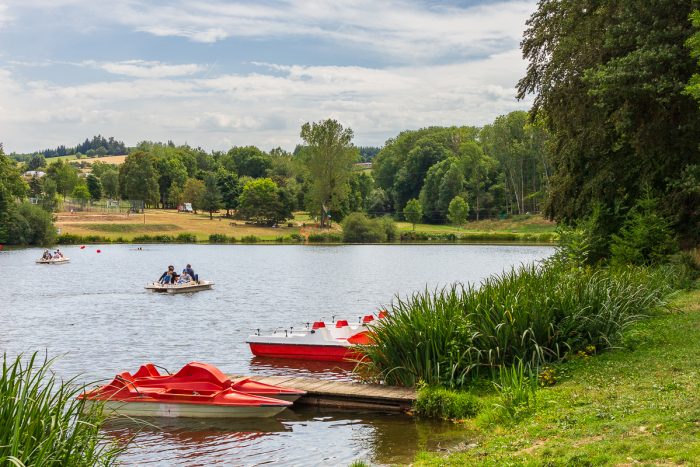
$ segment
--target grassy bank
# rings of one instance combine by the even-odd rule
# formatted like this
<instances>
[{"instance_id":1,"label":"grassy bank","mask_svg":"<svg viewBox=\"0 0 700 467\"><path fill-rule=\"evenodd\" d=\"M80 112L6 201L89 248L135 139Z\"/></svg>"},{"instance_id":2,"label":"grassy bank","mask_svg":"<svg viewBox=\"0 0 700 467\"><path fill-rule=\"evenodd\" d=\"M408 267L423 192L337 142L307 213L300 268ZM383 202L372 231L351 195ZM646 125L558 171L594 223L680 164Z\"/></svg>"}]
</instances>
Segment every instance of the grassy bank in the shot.
<instances>
[{"instance_id":1,"label":"grassy bank","mask_svg":"<svg viewBox=\"0 0 700 467\"><path fill-rule=\"evenodd\" d=\"M86 412L84 402L75 398L85 389L71 381L61 381L50 370L51 361L40 360L36 354L24 360L20 355L13 360L4 355L0 383L0 465L75 466L112 465L121 449L109 443L99 431L104 420L100 406L94 405Z\"/></svg>"},{"instance_id":2,"label":"grassy bank","mask_svg":"<svg viewBox=\"0 0 700 467\"><path fill-rule=\"evenodd\" d=\"M154 209L142 214L111 213L96 211L91 212L59 213L56 225L62 233L58 243L149 242L185 242L222 243L246 242L251 243L293 243L301 241L312 243L340 243L342 234L340 226L336 223L329 231L316 228L307 213L297 212L292 220L275 228L248 224L243 221L227 219L216 215L213 220L206 214L179 213L175 211ZM397 242L410 243L434 242L439 243L468 242L506 242L549 243L556 242L555 225L537 216L522 216L511 219L473 222L461 227L419 224L413 232L411 224L397 222L398 231Z\"/></svg>"},{"instance_id":3,"label":"grassy bank","mask_svg":"<svg viewBox=\"0 0 700 467\"><path fill-rule=\"evenodd\" d=\"M554 367L556 385L537 389L535 412L511 424L490 424L484 416L463 421L465 441L454 447L450 453L421 453L416 460L417 465L554 465L690 465L700 459L700 329L700 291L683 292L672 304L672 312L659 314L636 324L625 332L619 348L593 356L584 354ZM481 399L485 408L498 403L498 397L486 395Z\"/></svg>"}]
</instances>

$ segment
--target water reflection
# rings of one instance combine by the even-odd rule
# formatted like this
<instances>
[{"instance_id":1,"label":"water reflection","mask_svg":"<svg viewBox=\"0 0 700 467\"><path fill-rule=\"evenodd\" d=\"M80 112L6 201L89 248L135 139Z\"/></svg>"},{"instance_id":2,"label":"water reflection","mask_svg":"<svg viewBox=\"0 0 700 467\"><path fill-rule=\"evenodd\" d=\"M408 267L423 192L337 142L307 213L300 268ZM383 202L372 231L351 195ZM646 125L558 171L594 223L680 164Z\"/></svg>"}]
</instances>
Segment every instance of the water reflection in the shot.
<instances>
[{"instance_id":1,"label":"water reflection","mask_svg":"<svg viewBox=\"0 0 700 467\"><path fill-rule=\"evenodd\" d=\"M288 359L253 357L250 361L250 367L253 373L274 376L287 376L292 375L302 377L312 377L325 380L344 381L348 382L358 380L352 371L355 366L353 362L345 362L315 361Z\"/></svg>"}]
</instances>

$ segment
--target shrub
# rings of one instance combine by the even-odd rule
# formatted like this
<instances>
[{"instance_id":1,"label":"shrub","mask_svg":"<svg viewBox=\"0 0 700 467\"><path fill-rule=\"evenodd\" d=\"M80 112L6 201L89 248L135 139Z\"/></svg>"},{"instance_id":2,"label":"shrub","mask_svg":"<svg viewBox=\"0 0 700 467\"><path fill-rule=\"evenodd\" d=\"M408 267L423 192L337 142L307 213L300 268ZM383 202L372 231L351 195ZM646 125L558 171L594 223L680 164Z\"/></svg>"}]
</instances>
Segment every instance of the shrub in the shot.
<instances>
[{"instance_id":1,"label":"shrub","mask_svg":"<svg viewBox=\"0 0 700 467\"><path fill-rule=\"evenodd\" d=\"M182 233L178 234L175 240L179 243L197 243L197 238L195 234L187 233Z\"/></svg>"},{"instance_id":2,"label":"shrub","mask_svg":"<svg viewBox=\"0 0 700 467\"><path fill-rule=\"evenodd\" d=\"M211 234L209 237L209 242L212 243L227 243L229 242L229 238L227 235L223 234Z\"/></svg>"},{"instance_id":3,"label":"shrub","mask_svg":"<svg viewBox=\"0 0 700 467\"><path fill-rule=\"evenodd\" d=\"M168 235L156 235L152 236L148 235L140 235L142 236L137 236L133 238L132 243L171 243L175 242L175 237Z\"/></svg>"},{"instance_id":4,"label":"shrub","mask_svg":"<svg viewBox=\"0 0 700 467\"><path fill-rule=\"evenodd\" d=\"M414 407L416 414L427 417L445 419L462 419L475 417L481 408L481 404L477 398L471 394L467 392L449 390L445 388L425 386L419 390Z\"/></svg>"},{"instance_id":5,"label":"shrub","mask_svg":"<svg viewBox=\"0 0 700 467\"><path fill-rule=\"evenodd\" d=\"M256 243L260 241L261 239L258 237L254 235L246 235L248 236L244 236L239 240L243 243Z\"/></svg>"},{"instance_id":6,"label":"shrub","mask_svg":"<svg viewBox=\"0 0 700 467\"><path fill-rule=\"evenodd\" d=\"M81 236L73 234L62 234L57 237L56 243L66 245L73 245L83 243L83 239Z\"/></svg>"},{"instance_id":7,"label":"shrub","mask_svg":"<svg viewBox=\"0 0 700 467\"><path fill-rule=\"evenodd\" d=\"M60 381L50 369L51 361L46 360L39 364L36 353L24 364L20 355L10 362L4 353L2 371L0 378L0 464L5 465L36 465L49 466L56 465L85 466L114 464L116 455L122 450L109 443L99 430L104 420L99 403L86 410L85 403L75 398L87 388L73 384L73 380L66 382Z\"/></svg>"},{"instance_id":8,"label":"shrub","mask_svg":"<svg viewBox=\"0 0 700 467\"><path fill-rule=\"evenodd\" d=\"M310 234L308 237L308 243L341 243L343 239L340 234L334 233L324 233L322 234Z\"/></svg>"},{"instance_id":9,"label":"shrub","mask_svg":"<svg viewBox=\"0 0 700 467\"><path fill-rule=\"evenodd\" d=\"M304 236L300 234L296 233L294 233L289 236L291 240L291 241L298 242L304 242L305 240Z\"/></svg>"},{"instance_id":10,"label":"shrub","mask_svg":"<svg viewBox=\"0 0 700 467\"><path fill-rule=\"evenodd\" d=\"M28 202L23 202L17 206L13 206L9 209L6 227L7 243L21 245L49 245L54 243L57 235L56 230L53 224L53 218L52 214L39 207Z\"/></svg>"},{"instance_id":11,"label":"shrub","mask_svg":"<svg viewBox=\"0 0 700 467\"><path fill-rule=\"evenodd\" d=\"M363 213L356 212L348 215L342 222L343 230L343 241L351 243L377 243L387 241L387 229L384 218L378 219L370 219Z\"/></svg>"},{"instance_id":12,"label":"shrub","mask_svg":"<svg viewBox=\"0 0 700 467\"><path fill-rule=\"evenodd\" d=\"M486 417L492 422L517 421L535 409L538 380L537 373L532 370L531 366L518 359L512 366L500 366L493 382L498 394L498 401Z\"/></svg>"}]
</instances>

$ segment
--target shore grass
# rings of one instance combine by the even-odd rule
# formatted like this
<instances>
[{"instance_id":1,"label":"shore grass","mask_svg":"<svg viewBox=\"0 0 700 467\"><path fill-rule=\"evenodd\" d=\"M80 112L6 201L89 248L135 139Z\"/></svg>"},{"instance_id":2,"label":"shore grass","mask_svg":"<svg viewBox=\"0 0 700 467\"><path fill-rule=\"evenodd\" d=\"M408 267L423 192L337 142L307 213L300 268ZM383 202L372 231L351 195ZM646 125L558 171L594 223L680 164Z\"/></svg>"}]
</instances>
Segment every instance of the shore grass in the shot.
<instances>
[{"instance_id":1,"label":"shore grass","mask_svg":"<svg viewBox=\"0 0 700 467\"><path fill-rule=\"evenodd\" d=\"M620 345L615 349L596 355L584 353L564 363L554 365L550 371L556 375L556 385L538 388L536 410L512 424L493 424L485 417L478 417L461 422L464 429L464 440L446 453L423 452L417 456L415 465L546 465L551 466L594 465L693 465L700 457L700 291L697 281L694 290L681 293L671 303L671 310L636 323L624 333ZM485 406L497 404L496 396L487 396L482 399Z\"/></svg>"},{"instance_id":2,"label":"shore grass","mask_svg":"<svg viewBox=\"0 0 700 467\"><path fill-rule=\"evenodd\" d=\"M517 215L507 219L491 219L476 221L471 221L461 226L447 225L416 224L415 232L433 233L437 234L442 233L452 233L456 235L460 235L473 232L478 233L491 233L495 232L508 233L534 234L547 233L554 233L556 229L556 223L547 220L539 215ZM397 222L398 231L413 231L413 225L407 222Z\"/></svg>"},{"instance_id":3,"label":"shore grass","mask_svg":"<svg viewBox=\"0 0 700 467\"><path fill-rule=\"evenodd\" d=\"M29 466L88 466L113 464L121 449L107 441L100 431L104 418L99 404L91 405L89 410L85 410L85 401L75 399L85 389L73 380L61 381L51 371L51 360L41 360L36 353L25 359L21 354L13 359L4 354L0 382L0 465Z\"/></svg>"}]
</instances>

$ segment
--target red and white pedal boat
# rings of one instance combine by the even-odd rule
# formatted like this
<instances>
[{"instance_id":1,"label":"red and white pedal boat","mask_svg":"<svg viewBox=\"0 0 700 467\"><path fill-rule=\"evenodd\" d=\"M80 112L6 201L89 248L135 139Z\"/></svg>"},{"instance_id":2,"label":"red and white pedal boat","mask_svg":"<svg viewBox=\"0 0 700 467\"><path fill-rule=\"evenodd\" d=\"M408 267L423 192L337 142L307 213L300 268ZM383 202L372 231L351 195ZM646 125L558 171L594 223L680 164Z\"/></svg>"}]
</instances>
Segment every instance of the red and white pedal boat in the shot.
<instances>
[{"instance_id":1,"label":"red and white pedal boat","mask_svg":"<svg viewBox=\"0 0 700 467\"><path fill-rule=\"evenodd\" d=\"M291 401L304 394L304 392L255 382L250 380L232 381L214 366L196 362L190 362L174 375L161 375L151 363L144 365L135 373L124 372L118 375L108 384L78 397L90 401L101 401L107 410L118 414L132 416L226 418L270 417L275 415L291 405Z\"/></svg>"},{"instance_id":2,"label":"red and white pedal boat","mask_svg":"<svg viewBox=\"0 0 700 467\"><path fill-rule=\"evenodd\" d=\"M360 360L365 355L356 347L362 345L371 345L372 341L371 332L367 325L375 319L372 315L368 315L363 318L361 324L351 325L345 320L339 320L333 323L314 322L310 329L294 330L286 330L268 335L257 334L250 336L247 340L253 354L262 357L267 357L324 361L343 361ZM378 317L383 318L387 314L383 312Z\"/></svg>"}]
</instances>

